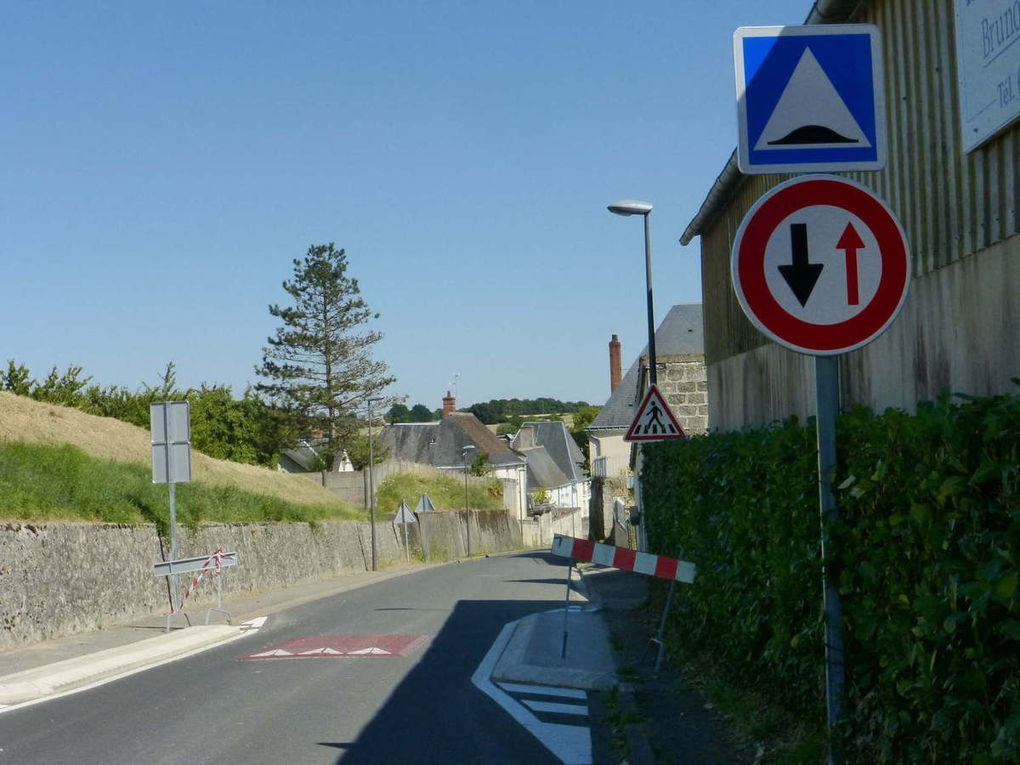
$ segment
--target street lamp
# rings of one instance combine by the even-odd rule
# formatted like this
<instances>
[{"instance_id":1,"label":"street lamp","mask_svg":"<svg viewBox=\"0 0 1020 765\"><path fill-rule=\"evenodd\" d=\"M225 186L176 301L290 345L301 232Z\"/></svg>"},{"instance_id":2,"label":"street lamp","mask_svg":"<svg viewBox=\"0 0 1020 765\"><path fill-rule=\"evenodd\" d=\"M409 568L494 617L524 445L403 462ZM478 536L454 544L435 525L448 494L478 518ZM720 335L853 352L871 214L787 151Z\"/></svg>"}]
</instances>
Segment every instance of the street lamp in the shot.
<instances>
[{"instance_id":1,"label":"street lamp","mask_svg":"<svg viewBox=\"0 0 1020 765\"><path fill-rule=\"evenodd\" d=\"M372 430L372 406L374 402L378 402L380 398L367 398L368 412L369 467L370 518L371 534L371 551L372 571L377 571L376 515L375 512L376 507L374 483L374 454Z\"/></svg>"},{"instance_id":2,"label":"street lamp","mask_svg":"<svg viewBox=\"0 0 1020 765\"><path fill-rule=\"evenodd\" d=\"M657 384L655 337L652 278L650 228L649 216L652 210L652 205L646 202L634 200L621 200L608 206L608 210L615 214L623 216L641 215L644 219L645 247L645 261L647 300L648 339L649 367L649 378L651 386Z\"/></svg>"},{"instance_id":3,"label":"street lamp","mask_svg":"<svg viewBox=\"0 0 1020 765\"><path fill-rule=\"evenodd\" d=\"M470 516L468 509L468 477L469 469L468 456L476 447L471 445L467 445L462 448L462 454L464 462L464 505L466 522L467 536L467 556L470 557L471 553Z\"/></svg>"}]
</instances>

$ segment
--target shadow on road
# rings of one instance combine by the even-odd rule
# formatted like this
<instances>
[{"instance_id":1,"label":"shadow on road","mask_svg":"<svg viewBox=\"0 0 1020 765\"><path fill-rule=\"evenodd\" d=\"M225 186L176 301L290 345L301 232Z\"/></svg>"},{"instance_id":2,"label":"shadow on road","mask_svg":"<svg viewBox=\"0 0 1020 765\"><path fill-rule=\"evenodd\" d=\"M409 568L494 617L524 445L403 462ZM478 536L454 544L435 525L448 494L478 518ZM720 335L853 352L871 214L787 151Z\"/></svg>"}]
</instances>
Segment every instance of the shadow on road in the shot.
<instances>
[{"instance_id":1,"label":"shadow on road","mask_svg":"<svg viewBox=\"0 0 1020 765\"><path fill-rule=\"evenodd\" d=\"M460 601L418 664L395 690L380 711L352 744L330 743L320 745L347 749L337 760L345 765L377 765L381 763L422 764L430 763L523 762L534 765L559 763L537 740L511 719L509 715L472 684L471 677L499 635L505 624L533 613L561 607L562 601L495 601Z\"/></svg>"}]
</instances>

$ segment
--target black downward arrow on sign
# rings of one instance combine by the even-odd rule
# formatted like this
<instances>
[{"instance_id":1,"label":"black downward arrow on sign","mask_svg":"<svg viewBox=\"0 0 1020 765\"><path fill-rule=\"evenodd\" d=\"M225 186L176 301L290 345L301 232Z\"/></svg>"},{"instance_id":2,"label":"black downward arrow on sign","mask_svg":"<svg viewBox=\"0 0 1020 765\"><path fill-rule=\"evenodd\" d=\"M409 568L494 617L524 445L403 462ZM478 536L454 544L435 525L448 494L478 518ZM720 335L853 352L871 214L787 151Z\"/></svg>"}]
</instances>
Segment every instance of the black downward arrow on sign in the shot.
<instances>
[{"instance_id":1,"label":"black downward arrow on sign","mask_svg":"<svg viewBox=\"0 0 1020 765\"><path fill-rule=\"evenodd\" d=\"M813 264L809 262L809 258L807 234L807 225L802 223L790 224L792 259L792 265L778 265L781 274L803 308L809 299L824 267L824 264Z\"/></svg>"}]
</instances>

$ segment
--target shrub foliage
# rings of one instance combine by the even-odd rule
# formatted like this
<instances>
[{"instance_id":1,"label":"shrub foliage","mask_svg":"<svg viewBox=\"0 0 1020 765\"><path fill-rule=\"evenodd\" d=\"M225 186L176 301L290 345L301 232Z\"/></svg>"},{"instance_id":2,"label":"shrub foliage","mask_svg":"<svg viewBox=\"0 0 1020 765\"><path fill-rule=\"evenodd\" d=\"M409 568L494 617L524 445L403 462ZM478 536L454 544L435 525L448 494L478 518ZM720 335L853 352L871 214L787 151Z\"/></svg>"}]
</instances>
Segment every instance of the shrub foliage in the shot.
<instances>
[{"instance_id":1,"label":"shrub foliage","mask_svg":"<svg viewBox=\"0 0 1020 765\"><path fill-rule=\"evenodd\" d=\"M842 594L847 658L847 717L839 734L846 762L986 764L1020 762L1020 498L1020 398L1004 396L953 404L947 397L910 415L892 409L879 416L859 407L841 416L838 425L839 464L835 478L841 518L831 530L831 568ZM776 427L739 433L721 433L646 449L642 476L650 543L658 554L681 555L699 565L698 581L681 592L672 616L673 649L678 653L710 651L730 671L730 681L761 691L802 718L824 721L824 659L815 430L792 420Z\"/></svg>"}]
</instances>

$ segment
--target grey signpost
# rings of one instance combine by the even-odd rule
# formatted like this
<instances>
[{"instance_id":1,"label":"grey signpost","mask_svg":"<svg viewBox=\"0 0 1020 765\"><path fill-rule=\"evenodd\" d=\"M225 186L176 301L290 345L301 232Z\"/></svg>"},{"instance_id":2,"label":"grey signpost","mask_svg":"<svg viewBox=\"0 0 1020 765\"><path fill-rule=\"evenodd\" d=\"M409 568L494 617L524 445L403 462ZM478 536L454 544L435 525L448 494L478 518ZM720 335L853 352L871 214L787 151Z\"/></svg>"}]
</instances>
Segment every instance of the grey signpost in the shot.
<instances>
[{"instance_id":1,"label":"grey signpost","mask_svg":"<svg viewBox=\"0 0 1020 765\"><path fill-rule=\"evenodd\" d=\"M890 326L906 300L910 277L910 250L901 225L889 208L866 187L837 176L809 175L783 182L757 201L738 228L731 257L731 272L738 301L752 323L767 336L794 351L815 356L818 478L823 576L828 721L831 729L843 718L845 660L841 628L842 610L838 589L827 564L832 554L828 533L839 514L831 483L836 466L836 421L839 408L838 356L869 344ZM836 762L836 754L830 751L830 762Z\"/></svg>"},{"instance_id":2,"label":"grey signpost","mask_svg":"<svg viewBox=\"0 0 1020 765\"><path fill-rule=\"evenodd\" d=\"M471 557L471 533L470 529L471 521L471 516L468 507L468 482L469 466L468 457L474 451L476 447L472 445L467 445L462 448L462 454L464 462L464 502L466 529L467 551L467 556Z\"/></svg>"},{"instance_id":3,"label":"grey signpost","mask_svg":"<svg viewBox=\"0 0 1020 765\"><path fill-rule=\"evenodd\" d=\"M150 405L150 419L152 462L152 481L156 484L167 483L169 491L169 525L170 543L169 560L176 560L177 553L176 506L176 484L191 481L190 441L190 407L187 401L158 402ZM179 603L177 577L171 573L169 578L170 586L171 612L176 612Z\"/></svg>"},{"instance_id":4,"label":"grey signpost","mask_svg":"<svg viewBox=\"0 0 1020 765\"><path fill-rule=\"evenodd\" d=\"M377 571L376 512L376 503L374 479L374 448L372 430L372 404L381 400L377 398L367 398L368 413L369 471L369 497L371 544L371 559L372 571Z\"/></svg>"}]
</instances>

